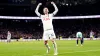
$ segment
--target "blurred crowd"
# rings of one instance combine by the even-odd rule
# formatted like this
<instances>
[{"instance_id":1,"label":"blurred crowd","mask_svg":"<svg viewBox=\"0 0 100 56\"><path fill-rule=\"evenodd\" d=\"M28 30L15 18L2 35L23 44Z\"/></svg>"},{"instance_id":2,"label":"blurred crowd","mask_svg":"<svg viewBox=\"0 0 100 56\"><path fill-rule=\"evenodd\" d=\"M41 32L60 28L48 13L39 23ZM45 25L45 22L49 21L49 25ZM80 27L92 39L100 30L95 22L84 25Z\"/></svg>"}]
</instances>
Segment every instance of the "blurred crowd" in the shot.
<instances>
[{"instance_id":1,"label":"blurred crowd","mask_svg":"<svg viewBox=\"0 0 100 56\"><path fill-rule=\"evenodd\" d=\"M21 39L19 38L28 39L37 39L41 38L42 34L41 36L41 32L35 32L37 31L32 32L31 30L31 32L26 29L27 30L21 29L23 30L18 30L16 27L16 30L12 29L0 29L0 39L7 39L7 31L9 30L11 34L11 39Z\"/></svg>"},{"instance_id":2,"label":"blurred crowd","mask_svg":"<svg viewBox=\"0 0 100 56\"><path fill-rule=\"evenodd\" d=\"M11 36L13 36L10 38L14 39L18 39L22 38L27 39L38 39L42 38L43 34L43 28L41 20L28 20L30 21L22 20L15 20L17 21L11 20L0 20L0 39L6 39L7 37L7 31L10 31L11 32ZM77 31L81 31L83 33L83 37L85 38L89 38L90 36L89 37L91 29L94 33L94 37L96 38L100 37L100 19L81 19L83 20L79 19L81 20L77 19L79 20L54 20L53 23L55 33L58 39L59 37L68 38L74 38L76 37L76 33Z\"/></svg>"}]
</instances>

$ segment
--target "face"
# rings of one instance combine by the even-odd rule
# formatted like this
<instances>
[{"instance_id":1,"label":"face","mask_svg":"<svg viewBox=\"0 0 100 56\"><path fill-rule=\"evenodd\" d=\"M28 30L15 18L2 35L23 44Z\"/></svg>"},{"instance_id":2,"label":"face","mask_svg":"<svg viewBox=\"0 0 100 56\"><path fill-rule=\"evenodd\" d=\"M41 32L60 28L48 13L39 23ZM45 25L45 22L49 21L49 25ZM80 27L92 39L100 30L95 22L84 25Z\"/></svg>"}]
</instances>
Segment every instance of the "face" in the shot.
<instances>
[{"instance_id":1,"label":"face","mask_svg":"<svg viewBox=\"0 0 100 56\"><path fill-rule=\"evenodd\" d=\"M44 8L43 10L44 14L48 14L49 11L48 8Z\"/></svg>"}]
</instances>

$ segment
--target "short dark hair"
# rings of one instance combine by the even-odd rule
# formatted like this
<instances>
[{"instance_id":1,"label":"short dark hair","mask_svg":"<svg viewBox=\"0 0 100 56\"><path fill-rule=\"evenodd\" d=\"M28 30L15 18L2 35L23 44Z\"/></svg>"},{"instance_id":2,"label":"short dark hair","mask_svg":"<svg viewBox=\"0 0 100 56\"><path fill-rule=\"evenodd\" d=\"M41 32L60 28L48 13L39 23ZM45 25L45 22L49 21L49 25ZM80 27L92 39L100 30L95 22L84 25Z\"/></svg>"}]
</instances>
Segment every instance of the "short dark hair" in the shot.
<instances>
[{"instance_id":1,"label":"short dark hair","mask_svg":"<svg viewBox=\"0 0 100 56\"><path fill-rule=\"evenodd\" d=\"M43 8L47 8L49 7L45 7Z\"/></svg>"}]
</instances>

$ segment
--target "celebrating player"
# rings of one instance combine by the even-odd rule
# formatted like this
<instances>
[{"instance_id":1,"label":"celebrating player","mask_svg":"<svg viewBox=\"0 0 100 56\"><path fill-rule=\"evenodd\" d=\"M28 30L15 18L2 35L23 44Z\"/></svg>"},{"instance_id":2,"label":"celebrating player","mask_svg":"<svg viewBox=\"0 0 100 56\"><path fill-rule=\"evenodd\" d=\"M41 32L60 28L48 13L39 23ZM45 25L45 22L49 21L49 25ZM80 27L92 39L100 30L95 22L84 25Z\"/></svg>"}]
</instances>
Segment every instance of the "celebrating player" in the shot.
<instances>
[{"instance_id":1,"label":"celebrating player","mask_svg":"<svg viewBox=\"0 0 100 56\"><path fill-rule=\"evenodd\" d=\"M10 31L8 31L7 36L7 42L10 42L11 40L11 35Z\"/></svg>"},{"instance_id":2,"label":"celebrating player","mask_svg":"<svg viewBox=\"0 0 100 56\"><path fill-rule=\"evenodd\" d=\"M77 45L78 47L78 42L80 39L81 45L82 47L83 45L83 39L82 32L78 32L76 33L77 41Z\"/></svg>"},{"instance_id":3,"label":"celebrating player","mask_svg":"<svg viewBox=\"0 0 100 56\"><path fill-rule=\"evenodd\" d=\"M57 45L55 41L56 37L53 29L52 20L53 16L58 12L58 9L54 2L52 2L50 3L54 6L55 10L53 13L49 14L49 11L47 7L46 7L43 9L44 15L41 15L38 11L39 7L43 4L41 3L39 3L35 11L36 14L40 17L41 17L41 18L43 25L44 30L43 37L44 42L46 47L47 47L47 53L49 53L50 48L48 44L48 40L50 39L53 43L54 49L54 55L57 55L58 54L57 49Z\"/></svg>"}]
</instances>

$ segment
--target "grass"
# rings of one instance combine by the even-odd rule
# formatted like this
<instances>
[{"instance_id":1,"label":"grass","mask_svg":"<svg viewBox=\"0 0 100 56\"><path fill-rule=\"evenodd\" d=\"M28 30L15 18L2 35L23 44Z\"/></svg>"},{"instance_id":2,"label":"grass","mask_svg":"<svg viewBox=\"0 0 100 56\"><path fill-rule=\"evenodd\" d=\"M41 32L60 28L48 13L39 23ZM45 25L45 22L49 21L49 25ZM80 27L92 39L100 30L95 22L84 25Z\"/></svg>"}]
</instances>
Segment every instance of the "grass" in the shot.
<instances>
[{"instance_id":1,"label":"grass","mask_svg":"<svg viewBox=\"0 0 100 56\"><path fill-rule=\"evenodd\" d=\"M51 49L49 54L46 54L46 49L44 45L43 41L33 41L29 42L14 42L8 43L4 42L0 42L0 56L53 56L53 51L54 53L53 49L52 42L49 41L49 46L50 44ZM74 40L68 41L70 40L61 40L59 41L60 40L56 41L58 45L58 52L59 52L58 56L100 56L100 41L98 40L94 40L90 41L90 40L85 41L84 46L79 46L81 45L77 46L76 45L76 41Z\"/></svg>"}]
</instances>

